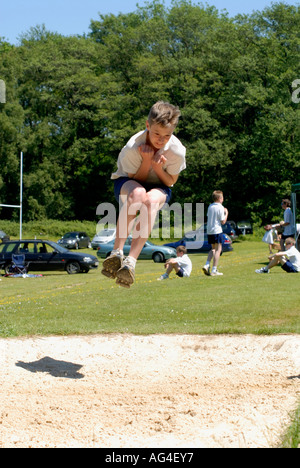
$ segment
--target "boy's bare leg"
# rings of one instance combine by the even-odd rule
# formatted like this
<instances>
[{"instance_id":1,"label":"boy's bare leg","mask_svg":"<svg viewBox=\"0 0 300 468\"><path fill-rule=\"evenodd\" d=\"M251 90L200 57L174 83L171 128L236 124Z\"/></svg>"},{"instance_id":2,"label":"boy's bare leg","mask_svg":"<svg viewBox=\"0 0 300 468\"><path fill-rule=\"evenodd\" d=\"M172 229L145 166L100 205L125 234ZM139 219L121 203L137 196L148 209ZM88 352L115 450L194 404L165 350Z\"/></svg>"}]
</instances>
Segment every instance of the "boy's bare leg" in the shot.
<instances>
[{"instance_id":1,"label":"boy's bare leg","mask_svg":"<svg viewBox=\"0 0 300 468\"><path fill-rule=\"evenodd\" d=\"M215 244L213 247L214 252L213 263L213 267L217 268L222 251L222 244Z\"/></svg>"},{"instance_id":2,"label":"boy's bare leg","mask_svg":"<svg viewBox=\"0 0 300 468\"><path fill-rule=\"evenodd\" d=\"M131 247L129 255L125 261L123 266L117 273L117 284L128 288L134 281L134 273L136 261L138 258L145 243L148 239L154 224L158 210L163 206L166 200L166 196L164 192L158 189L154 189L146 193L143 203L140 204L138 221L134 229Z\"/></svg>"},{"instance_id":3,"label":"boy's bare leg","mask_svg":"<svg viewBox=\"0 0 300 468\"><path fill-rule=\"evenodd\" d=\"M103 261L102 274L111 279L115 279L117 275L117 271L123 266L123 248L129 233L133 226L136 217L136 213L140 208L146 195L146 191L137 181L131 180L123 185L120 196L120 213L117 225L116 233L116 237L114 245L114 250L108 258Z\"/></svg>"}]
</instances>

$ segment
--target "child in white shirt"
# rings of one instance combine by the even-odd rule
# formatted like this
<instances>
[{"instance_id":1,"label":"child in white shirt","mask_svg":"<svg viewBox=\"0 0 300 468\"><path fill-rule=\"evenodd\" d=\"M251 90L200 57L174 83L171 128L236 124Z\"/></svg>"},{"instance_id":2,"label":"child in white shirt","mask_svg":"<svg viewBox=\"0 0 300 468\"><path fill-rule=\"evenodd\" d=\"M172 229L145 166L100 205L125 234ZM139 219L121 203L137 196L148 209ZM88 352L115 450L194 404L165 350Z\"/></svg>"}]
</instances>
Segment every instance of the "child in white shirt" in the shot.
<instances>
[{"instance_id":1,"label":"child in white shirt","mask_svg":"<svg viewBox=\"0 0 300 468\"><path fill-rule=\"evenodd\" d=\"M208 217L207 222L207 226L208 242L211 244L212 248L208 255L206 264L202 270L205 275L210 276L220 276L224 274L218 272L217 268L222 250L223 231L222 226L227 222L228 216L228 212L227 208L224 208L223 205L224 199L223 192L219 191L213 191L213 203L209 206L207 215ZM213 268L210 274L210 263L213 259Z\"/></svg>"},{"instance_id":2,"label":"child in white shirt","mask_svg":"<svg viewBox=\"0 0 300 468\"><path fill-rule=\"evenodd\" d=\"M177 254L177 257L168 260L165 265L166 273L161 276L158 280L164 280L169 278L170 273L174 270L177 276L182 278L183 277L190 277L192 270L192 263L189 257L188 257L186 248L183 246L178 246L176 250Z\"/></svg>"},{"instance_id":3,"label":"child in white shirt","mask_svg":"<svg viewBox=\"0 0 300 468\"><path fill-rule=\"evenodd\" d=\"M180 172L185 169L186 165L185 159L186 149L174 134L180 115L180 108L159 100L151 109L146 124L146 131L139 132L130 139L120 153L117 161L118 169L112 176L115 196L120 205L120 212L117 227L114 248L110 256L103 261L102 274L111 279L116 279L116 283L122 287L129 288L134 283L136 262L154 224L157 213L171 198L171 187L177 182ZM128 257L124 258L123 248L128 235L133 228L131 248Z\"/></svg>"},{"instance_id":4,"label":"child in white shirt","mask_svg":"<svg viewBox=\"0 0 300 468\"><path fill-rule=\"evenodd\" d=\"M256 270L256 273L270 273L270 269L280 264L281 264L282 269L288 273L296 273L300 272L300 252L296 249L295 245L296 243L295 239L291 238L287 238L285 243L287 250L285 251L279 252L274 255L269 256L270 264L266 267Z\"/></svg>"}]
</instances>

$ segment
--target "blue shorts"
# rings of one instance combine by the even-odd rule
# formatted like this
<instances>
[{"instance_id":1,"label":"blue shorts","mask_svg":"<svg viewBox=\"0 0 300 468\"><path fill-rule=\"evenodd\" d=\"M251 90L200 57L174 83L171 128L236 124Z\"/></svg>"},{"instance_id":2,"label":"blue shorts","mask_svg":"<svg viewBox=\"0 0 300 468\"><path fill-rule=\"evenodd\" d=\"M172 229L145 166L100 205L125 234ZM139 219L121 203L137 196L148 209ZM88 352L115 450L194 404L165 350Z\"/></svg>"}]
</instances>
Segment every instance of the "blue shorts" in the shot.
<instances>
[{"instance_id":1,"label":"blue shorts","mask_svg":"<svg viewBox=\"0 0 300 468\"><path fill-rule=\"evenodd\" d=\"M212 245L215 244L222 244L223 242L223 235L221 232L220 234L216 234L208 235L208 243Z\"/></svg>"},{"instance_id":2,"label":"blue shorts","mask_svg":"<svg viewBox=\"0 0 300 468\"><path fill-rule=\"evenodd\" d=\"M163 191L166 195L166 202L164 203L169 203L170 199L171 201L172 192L170 188L162 184L158 184L156 185L152 184L144 183L137 181L140 185L144 187L147 192L151 190L152 189L159 189ZM128 177L121 177L119 178L114 180L114 192L117 202L119 202L119 198L122 187L127 181L132 180L134 180Z\"/></svg>"},{"instance_id":3,"label":"blue shorts","mask_svg":"<svg viewBox=\"0 0 300 468\"><path fill-rule=\"evenodd\" d=\"M177 276L183 278L184 276L184 272L182 268L180 266L179 269L177 273L176 274Z\"/></svg>"},{"instance_id":4,"label":"blue shorts","mask_svg":"<svg viewBox=\"0 0 300 468\"><path fill-rule=\"evenodd\" d=\"M286 262L283 266L282 264L282 269L288 273L298 273L298 272L290 261L286 261Z\"/></svg>"}]
</instances>

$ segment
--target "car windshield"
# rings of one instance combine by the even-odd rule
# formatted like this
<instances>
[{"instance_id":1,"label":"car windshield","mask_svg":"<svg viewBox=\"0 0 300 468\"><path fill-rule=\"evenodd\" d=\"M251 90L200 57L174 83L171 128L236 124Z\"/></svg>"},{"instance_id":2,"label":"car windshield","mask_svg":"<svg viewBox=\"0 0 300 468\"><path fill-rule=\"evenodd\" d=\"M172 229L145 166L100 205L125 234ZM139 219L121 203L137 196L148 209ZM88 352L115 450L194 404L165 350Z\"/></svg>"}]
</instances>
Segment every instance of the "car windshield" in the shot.
<instances>
[{"instance_id":1,"label":"car windshield","mask_svg":"<svg viewBox=\"0 0 300 468\"><path fill-rule=\"evenodd\" d=\"M78 234L77 232L70 232L66 234L63 236L64 239L68 239L76 237Z\"/></svg>"},{"instance_id":2,"label":"car windshield","mask_svg":"<svg viewBox=\"0 0 300 468\"><path fill-rule=\"evenodd\" d=\"M97 232L97 237L108 237L114 234L115 232L115 230L111 229L113 230L103 230L98 233Z\"/></svg>"}]
</instances>

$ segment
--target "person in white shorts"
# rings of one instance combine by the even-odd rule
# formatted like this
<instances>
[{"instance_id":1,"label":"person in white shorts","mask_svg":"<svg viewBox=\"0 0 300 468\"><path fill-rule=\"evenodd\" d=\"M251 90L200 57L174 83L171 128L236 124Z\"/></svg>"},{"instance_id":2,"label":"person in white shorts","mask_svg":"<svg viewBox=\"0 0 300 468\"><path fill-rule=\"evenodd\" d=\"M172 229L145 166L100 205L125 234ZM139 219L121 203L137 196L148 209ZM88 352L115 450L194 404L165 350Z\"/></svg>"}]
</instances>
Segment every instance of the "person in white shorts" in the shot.
<instances>
[{"instance_id":1,"label":"person in white shorts","mask_svg":"<svg viewBox=\"0 0 300 468\"><path fill-rule=\"evenodd\" d=\"M192 271L192 263L187 253L187 249L183 246L178 246L176 250L177 256L176 258L172 258L167 261L165 265L166 273L161 276L158 280L162 280L169 279L170 273L174 270L177 276L182 278L190 276Z\"/></svg>"}]
</instances>

